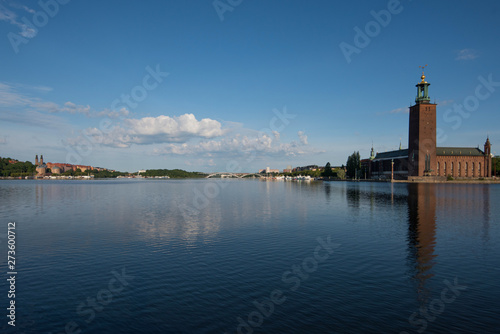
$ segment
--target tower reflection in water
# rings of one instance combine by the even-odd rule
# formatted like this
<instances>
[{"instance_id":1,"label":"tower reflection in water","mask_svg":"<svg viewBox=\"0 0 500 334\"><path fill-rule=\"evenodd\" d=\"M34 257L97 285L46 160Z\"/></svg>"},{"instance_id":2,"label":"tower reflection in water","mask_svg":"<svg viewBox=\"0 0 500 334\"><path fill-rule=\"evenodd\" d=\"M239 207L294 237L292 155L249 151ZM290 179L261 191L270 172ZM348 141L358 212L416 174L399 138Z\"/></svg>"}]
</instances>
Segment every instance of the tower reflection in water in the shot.
<instances>
[{"instance_id":1,"label":"tower reflection in water","mask_svg":"<svg viewBox=\"0 0 500 334\"><path fill-rule=\"evenodd\" d=\"M432 270L437 256L434 252L436 240L436 189L435 184L408 184L408 256L407 258L410 269L410 274L416 281L418 298L420 302L425 302L428 296L428 292L425 284L427 280L433 276Z\"/></svg>"},{"instance_id":2,"label":"tower reflection in water","mask_svg":"<svg viewBox=\"0 0 500 334\"><path fill-rule=\"evenodd\" d=\"M428 184L408 184L408 232L407 236L408 248L407 264L410 269L410 276L415 279L419 301L425 303L429 295L427 280L434 276L435 266L439 261L435 251L437 230L441 231L439 241L444 244L442 251L446 251L447 262L446 269L450 266L450 247L460 247L457 240L466 240L462 247L471 246L476 240L481 241L476 246L470 248L470 252L480 252L489 248L490 240L489 236L490 222L490 185L452 184Z\"/></svg>"},{"instance_id":3,"label":"tower reflection in water","mask_svg":"<svg viewBox=\"0 0 500 334\"><path fill-rule=\"evenodd\" d=\"M428 303L431 292L436 293L442 289L442 280L461 272L464 264L457 259L459 255L466 258L471 254L479 258L490 252L493 238L490 238L491 200L491 184L467 184L399 183L390 184L380 183L357 183L346 185L345 194L352 215L370 217L371 223L380 228L380 233L386 232L389 239L400 228L406 244L406 276L413 280L418 301L423 304ZM381 213L386 215L388 206L394 214L390 219L380 217ZM432 287L437 287L434 283L438 284L438 291L430 291ZM433 276L440 277L437 281L432 280ZM403 225L399 219L407 219ZM345 189L339 186L339 190Z\"/></svg>"}]
</instances>

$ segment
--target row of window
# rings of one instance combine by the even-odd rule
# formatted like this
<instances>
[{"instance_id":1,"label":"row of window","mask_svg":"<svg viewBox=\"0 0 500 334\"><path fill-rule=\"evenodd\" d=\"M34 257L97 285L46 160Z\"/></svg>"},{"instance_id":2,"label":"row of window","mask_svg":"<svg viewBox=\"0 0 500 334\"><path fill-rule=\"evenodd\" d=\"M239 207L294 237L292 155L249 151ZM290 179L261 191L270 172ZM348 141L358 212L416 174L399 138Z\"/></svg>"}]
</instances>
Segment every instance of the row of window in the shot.
<instances>
[{"instance_id":1,"label":"row of window","mask_svg":"<svg viewBox=\"0 0 500 334\"><path fill-rule=\"evenodd\" d=\"M443 173L441 173L441 165L439 161L437 164L437 175L440 176L442 175L445 176L449 175L459 177L467 177L472 176L472 177L476 176L475 169L475 164L473 161L471 164L471 173L469 176L469 166L468 162L465 162L465 167L462 171L462 163L460 162L457 163L457 169L455 172L455 166L452 161L448 166L446 162L443 163ZM481 177L481 162L478 162L478 176Z\"/></svg>"}]
</instances>

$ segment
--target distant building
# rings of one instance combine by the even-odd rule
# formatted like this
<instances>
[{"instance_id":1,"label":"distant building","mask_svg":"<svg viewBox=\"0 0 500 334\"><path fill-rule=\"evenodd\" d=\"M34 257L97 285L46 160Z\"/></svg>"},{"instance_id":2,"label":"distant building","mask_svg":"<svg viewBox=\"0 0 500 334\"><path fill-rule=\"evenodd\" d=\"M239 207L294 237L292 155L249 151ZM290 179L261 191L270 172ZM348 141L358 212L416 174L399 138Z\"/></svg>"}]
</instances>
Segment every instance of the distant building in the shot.
<instances>
[{"instance_id":1,"label":"distant building","mask_svg":"<svg viewBox=\"0 0 500 334\"><path fill-rule=\"evenodd\" d=\"M370 178L391 178L416 180L431 177L436 178L450 176L456 178L468 178L491 177L491 144L488 137L484 145L484 151L474 147L436 147L436 104L430 103L428 92L429 83L425 81L425 75L421 74L421 82L417 84L417 95L414 105L410 107L409 116L409 125L408 148L403 150L400 144L399 150L377 153L374 158L373 146L370 158L362 160L362 165Z\"/></svg>"},{"instance_id":2,"label":"distant building","mask_svg":"<svg viewBox=\"0 0 500 334\"><path fill-rule=\"evenodd\" d=\"M62 171L60 167L58 166L53 166L51 169L50 167L52 174L61 174Z\"/></svg>"},{"instance_id":3,"label":"distant building","mask_svg":"<svg viewBox=\"0 0 500 334\"><path fill-rule=\"evenodd\" d=\"M259 170L259 174L264 174L262 173L271 174L277 174L279 173L279 169L271 169L268 167L265 169L261 169Z\"/></svg>"},{"instance_id":4,"label":"distant building","mask_svg":"<svg viewBox=\"0 0 500 334\"><path fill-rule=\"evenodd\" d=\"M292 172L309 171L315 171L319 169L320 168L316 165L307 165L309 166L297 167L293 168Z\"/></svg>"},{"instance_id":5,"label":"distant building","mask_svg":"<svg viewBox=\"0 0 500 334\"><path fill-rule=\"evenodd\" d=\"M77 171L79 168L82 172L95 171L93 170L99 171L108 170L104 168L82 165L76 165L64 163L53 163L49 162L45 164L43 162L43 156L41 156L41 160L38 162L38 154L35 159L35 166L43 165L46 169L50 169L52 174L61 174L70 171ZM45 169L44 175L47 174ZM41 167L39 171L42 171Z\"/></svg>"},{"instance_id":6,"label":"distant building","mask_svg":"<svg viewBox=\"0 0 500 334\"><path fill-rule=\"evenodd\" d=\"M37 176L38 177L42 177L46 175L47 173L47 166L43 161L43 155L40 156L40 160L38 159L38 155L36 155L35 160L35 164L36 168L35 168Z\"/></svg>"}]
</instances>

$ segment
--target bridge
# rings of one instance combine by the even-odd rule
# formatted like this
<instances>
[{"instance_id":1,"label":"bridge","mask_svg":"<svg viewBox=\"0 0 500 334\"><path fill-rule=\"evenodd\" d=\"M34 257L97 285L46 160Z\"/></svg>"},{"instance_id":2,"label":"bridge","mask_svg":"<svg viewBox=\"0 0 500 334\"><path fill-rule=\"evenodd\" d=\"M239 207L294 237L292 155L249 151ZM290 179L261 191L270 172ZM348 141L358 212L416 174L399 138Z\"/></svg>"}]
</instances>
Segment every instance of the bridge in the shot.
<instances>
[{"instance_id":1,"label":"bridge","mask_svg":"<svg viewBox=\"0 0 500 334\"><path fill-rule=\"evenodd\" d=\"M206 178L238 178L257 177L261 177L261 175L257 173L239 173L219 172L215 172L217 173L213 173L206 176Z\"/></svg>"}]
</instances>

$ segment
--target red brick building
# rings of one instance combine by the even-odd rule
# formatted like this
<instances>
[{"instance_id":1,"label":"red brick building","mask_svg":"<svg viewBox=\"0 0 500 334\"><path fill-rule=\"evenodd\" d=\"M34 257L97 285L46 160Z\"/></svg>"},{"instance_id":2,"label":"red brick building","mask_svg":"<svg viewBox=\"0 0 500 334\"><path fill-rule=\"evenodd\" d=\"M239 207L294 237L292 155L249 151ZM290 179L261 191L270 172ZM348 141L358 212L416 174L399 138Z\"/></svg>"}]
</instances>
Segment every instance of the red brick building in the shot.
<instances>
[{"instance_id":1,"label":"red brick building","mask_svg":"<svg viewBox=\"0 0 500 334\"><path fill-rule=\"evenodd\" d=\"M484 145L484 151L473 147L436 147L436 104L430 103L430 98L428 94L429 83L425 81L425 75L421 74L421 82L417 84L417 94L414 105L409 108L409 126L408 149L398 149L400 150L378 153L374 158L373 153L367 166L371 178L390 179L406 179L415 180L430 177L437 178L451 176L455 178L472 178L491 177L492 173L491 158L491 144L488 137Z\"/></svg>"}]
</instances>

